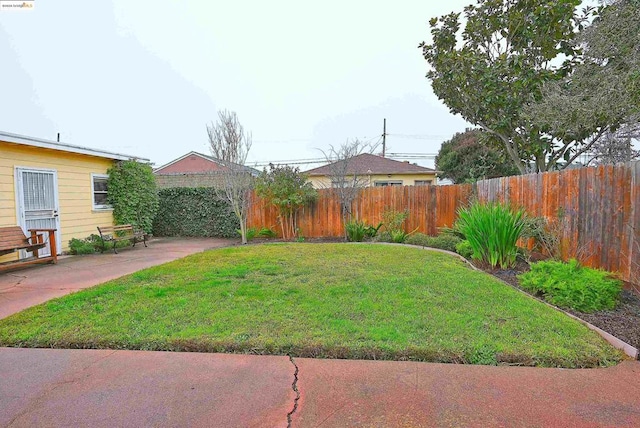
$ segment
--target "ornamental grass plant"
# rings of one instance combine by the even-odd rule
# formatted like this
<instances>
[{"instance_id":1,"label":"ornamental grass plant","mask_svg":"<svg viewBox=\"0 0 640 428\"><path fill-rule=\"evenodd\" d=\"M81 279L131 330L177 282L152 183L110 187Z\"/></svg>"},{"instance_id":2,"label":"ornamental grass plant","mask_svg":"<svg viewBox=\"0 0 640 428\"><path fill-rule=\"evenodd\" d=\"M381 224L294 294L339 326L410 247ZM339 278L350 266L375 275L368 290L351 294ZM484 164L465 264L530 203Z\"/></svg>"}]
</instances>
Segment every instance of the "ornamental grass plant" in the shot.
<instances>
[{"instance_id":1,"label":"ornamental grass plant","mask_svg":"<svg viewBox=\"0 0 640 428\"><path fill-rule=\"evenodd\" d=\"M484 262L494 268L508 269L515 265L518 252L516 243L522 234L525 214L523 208L515 209L505 204L496 202L488 203L475 202L470 206L459 210L458 217L454 227L469 243L473 251L472 259Z\"/></svg>"}]
</instances>

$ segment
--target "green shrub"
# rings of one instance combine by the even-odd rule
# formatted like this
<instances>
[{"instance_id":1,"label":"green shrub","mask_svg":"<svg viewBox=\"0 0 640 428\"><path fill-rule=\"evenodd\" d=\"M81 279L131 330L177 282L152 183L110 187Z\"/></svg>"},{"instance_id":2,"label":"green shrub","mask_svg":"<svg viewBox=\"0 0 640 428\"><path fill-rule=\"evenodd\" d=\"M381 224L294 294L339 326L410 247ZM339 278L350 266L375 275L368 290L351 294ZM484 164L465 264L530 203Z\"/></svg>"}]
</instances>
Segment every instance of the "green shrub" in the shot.
<instances>
[{"instance_id":1,"label":"green shrub","mask_svg":"<svg viewBox=\"0 0 640 428\"><path fill-rule=\"evenodd\" d=\"M94 242L87 239L82 239L72 238L69 242L69 252L74 255L78 255L91 254L96 253L97 249Z\"/></svg>"},{"instance_id":2,"label":"green shrub","mask_svg":"<svg viewBox=\"0 0 640 428\"><path fill-rule=\"evenodd\" d=\"M403 225L409 214L408 210L401 211L397 211L393 209L387 208L382 212L382 222L386 231L392 232L403 229Z\"/></svg>"},{"instance_id":3,"label":"green shrub","mask_svg":"<svg viewBox=\"0 0 640 428\"><path fill-rule=\"evenodd\" d=\"M246 238L247 240L251 240L255 238L258 232L256 228L255 227L251 227L246 230ZM240 229L236 229L236 234L239 236L243 235L242 234Z\"/></svg>"},{"instance_id":4,"label":"green shrub","mask_svg":"<svg viewBox=\"0 0 640 428\"><path fill-rule=\"evenodd\" d=\"M257 232L257 237L269 238L273 238L277 237L277 233L273 230L271 228L263 227Z\"/></svg>"},{"instance_id":5,"label":"green shrub","mask_svg":"<svg viewBox=\"0 0 640 428\"><path fill-rule=\"evenodd\" d=\"M382 226L383 224L381 221L377 226L369 225L365 227L365 238L370 238L370 239L375 237Z\"/></svg>"},{"instance_id":6,"label":"green shrub","mask_svg":"<svg viewBox=\"0 0 640 428\"><path fill-rule=\"evenodd\" d=\"M405 241L406 244L417 245L428 247L441 249L454 252L456 251L456 244L462 241L461 238L449 233L444 233L437 236L431 236L421 233L416 233L408 237Z\"/></svg>"},{"instance_id":7,"label":"green shrub","mask_svg":"<svg viewBox=\"0 0 640 428\"><path fill-rule=\"evenodd\" d=\"M524 224L521 236L524 239L534 238L535 249L557 260L560 259L560 248L561 224L563 217L559 217L559 219L554 219L550 221L543 217L527 216L523 218Z\"/></svg>"},{"instance_id":8,"label":"green shrub","mask_svg":"<svg viewBox=\"0 0 640 428\"><path fill-rule=\"evenodd\" d=\"M391 236L391 242L396 243L404 243L409 236L409 234L402 230L394 230L390 232Z\"/></svg>"},{"instance_id":9,"label":"green shrub","mask_svg":"<svg viewBox=\"0 0 640 428\"><path fill-rule=\"evenodd\" d=\"M375 242L393 242L392 235L390 231L385 230L383 231L378 233L374 239Z\"/></svg>"},{"instance_id":10,"label":"green shrub","mask_svg":"<svg viewBox=\"0 0 640 428\"><path fill-rule=\"evenodd\" d=\"M91 254L102 251L102 241L99 235L93 234L88 237L83 239L72 238L69 242L69 252L73 255L78 255ZM116 248L123 248L132 245L131 240L124 240L120 241L116 241ZM113 242L106 242L106 249L113 249Z\"/></svg>"},{"instance_id":11,"label":"green shrub","mask_svg":"<svg viewBox=\"0 0 640 428\"><path fill-rule=\"evenodd\" d=\"M458 213L458 219L455 224L455 229L461 233L470 244L473 250L473 259L480 260L487 263L493 268L499 266L503 269L509 268L515 265L517 254L516 242L520 238L524 223L523 219L524 209L515 210L504 204L498 203L483 204L476 202L469 207L460 209Z\"/></svg>"},{"instance_id":12,"label":"green shrub","mask_svg":"<svg viewBox=\"0 0 640 428\"><path fill-rule=\"evenodd\" d=\"M473 249L469 241L465 240L461 240L455 247L455 252L456 252L463 257L470 260L473 255Z\"/></svg>"},{"instance_id":13,"label":"green shrub","mask_svg":"<svg viewBox=\"0 0 640 428\"><path fill-rule=\"evenodd\" d=\"M159 190L159 208L153 224L153 235L159 236L206 237L218 237L231 238L236 237L236 230L240 227L238 219L232 213L228 202L218 199L213 188L168 188Z\"/></svg>"},{"instance_id":14,"label":"green shrub","mask_svg":"<svg viewBox=\"0 0 640 428\"><path fill-rule=\"evenodd\" d=\"M366 235L366 227L365 223L358 220L354 220L346 223L345 226L345 231L347 236L347 240L351 242L362 242Z\"/></svg>"},{"instance_id":15,"label":"green shrub","mask_svg":"<svg viewBox=\"0 0 640 428\"><path fill-rule=\"evenodd\" d=\"M621 282L611 277L608 272L589 268L581 266L577 260L572 260L567 263L552 260L548 260L532 264L530 272L519 275L520 285L524 288L535 293L539 292L549 302L560 307L568 308L583 312L592 312L600 310L613 309L621 290Z\"/></svg>"},{"instance_id":16,"label":"green shrub","mask_svg":"<svg viewBox=\"0 0 640 428\"><path fill-rule=\"evenodd\" d=\"M113 216L116 224L132 224L142 229L147 233L151 233L158 206L158 196L155 179L152 168L149 164L138 162L134 160L126 160L118 163L108 170L107 192L107 200L113 207Z\"/></svg>"}]
</instances>

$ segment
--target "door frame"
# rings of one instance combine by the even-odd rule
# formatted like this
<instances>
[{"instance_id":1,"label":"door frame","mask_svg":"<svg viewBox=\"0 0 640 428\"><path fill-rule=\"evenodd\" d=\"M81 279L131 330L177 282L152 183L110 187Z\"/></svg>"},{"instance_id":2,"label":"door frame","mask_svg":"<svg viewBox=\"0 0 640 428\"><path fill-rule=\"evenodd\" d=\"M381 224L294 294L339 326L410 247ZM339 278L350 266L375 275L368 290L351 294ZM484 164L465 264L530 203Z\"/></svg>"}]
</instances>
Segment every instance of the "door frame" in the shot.
<instances>
[{"instance_id":1,"label":"door frame","mask_svg":"<svg viewBox=\"0 0 640 428\"><path fill-rule=\"evenodd\" d=\"M16 207L16 215L17 223L27 235L24 213L24 196L22 186L22 179L21 172L52 173L53 177L54 197L55 210L58 214L56 217L56 230L55 234L56 238L56 247L55 251L59 256L62 252L61 241L61 226L59 203L58 180L57 170L49 168L43 168L20 166L14 166L15 199ZM24 258L27 254L20 250L20 258Z\"/></svg>"}]
</instances>

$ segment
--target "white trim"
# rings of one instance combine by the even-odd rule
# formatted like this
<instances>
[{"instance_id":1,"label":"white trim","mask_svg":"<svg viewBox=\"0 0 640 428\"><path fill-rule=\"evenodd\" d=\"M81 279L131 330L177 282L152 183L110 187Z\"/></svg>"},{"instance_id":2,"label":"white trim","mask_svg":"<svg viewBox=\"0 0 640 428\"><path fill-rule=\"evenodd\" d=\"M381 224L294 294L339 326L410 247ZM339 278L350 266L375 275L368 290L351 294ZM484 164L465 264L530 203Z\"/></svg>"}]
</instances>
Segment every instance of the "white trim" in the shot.
<instances>
[{"instance_id":1,"label":"white trim","mask_svg":"<svg viewBox=\"0 0 640 428\"><path fill-rule=\"evenodd\" d=\"M53 175L54 197L55 211L57 215L55 217L56 233L56 247L55 251L59 256L62 252L61 229L61 222L59 204L58 179L57 170L53 169L45 168L30 167L14 166L14 180L16 211L16 217L17 223L27 235L26 224L21 214L24 214L24 194L21 187L22 179L20 172L24 171L29 172L51 173ZM21 249L19 257L22 258L26 257L26 252Z\"/></svg>"},{"instance_id":2,"label":"white trim","mask_svg":"<svg viewBox=\"0 0 640 428\"><path fill-rule=\"evenodd\" d=\"M87 155L117 160L135 160L144 162L148 162L151 160L145 158L129 155L109 152L104 150L94 149L57 142L9 133L0 130L0 141L16 144L42 148Z\"/></svg>"},{"instance_id":3,"label":"white trim","mask_svg":"<svg viewBox=\"0 0 640 428\"><path fill-rule=\"evenodd\" d=\"M94 182L94 178L101 178L108 179L108 174L91 173L91 193L92 211L101 211L112 210L113 208L112 206L107 204L103 205L96 205L94 196L95 196Z\"/></svg>"}]
</instances>

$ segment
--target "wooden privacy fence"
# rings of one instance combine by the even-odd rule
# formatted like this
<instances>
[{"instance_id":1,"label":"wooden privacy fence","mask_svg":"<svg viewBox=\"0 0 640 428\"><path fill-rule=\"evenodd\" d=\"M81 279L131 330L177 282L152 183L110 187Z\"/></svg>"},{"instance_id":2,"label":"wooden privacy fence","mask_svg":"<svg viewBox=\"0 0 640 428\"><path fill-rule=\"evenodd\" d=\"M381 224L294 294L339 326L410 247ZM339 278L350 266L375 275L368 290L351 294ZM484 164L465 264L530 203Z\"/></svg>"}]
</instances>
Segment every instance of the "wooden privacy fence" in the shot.
<instances>
[{"instance_id":1,"label":"wooden privacy fence","mask_svg":"<svg viewBox=\"0 0 640 428\"><path fill-rule=\"evenodd\" d=\"M577 258L586 265L620 273L623 279L636 283L640 282L640 161L622 164L500 178L481 181L472 185L383 187L363 189L352 203L352 211L357 218L371 224L378 224L385 209L409 210L409 217L405 223L405 230L409 232L414 230L433 235L437 234L438 228L453 225L458 209L468 203L473 196L482 201L501 201L524 207L529 214L544 217L557 223L561 238L562 258ZM316 202L302 209L298 216L298 227L304 237L341 237L344 232L339 200L331 189L322 189ZM250 227L270 227L279 232L277 211L255 195L247 221Z\"/></svg>"}]
</instances>

